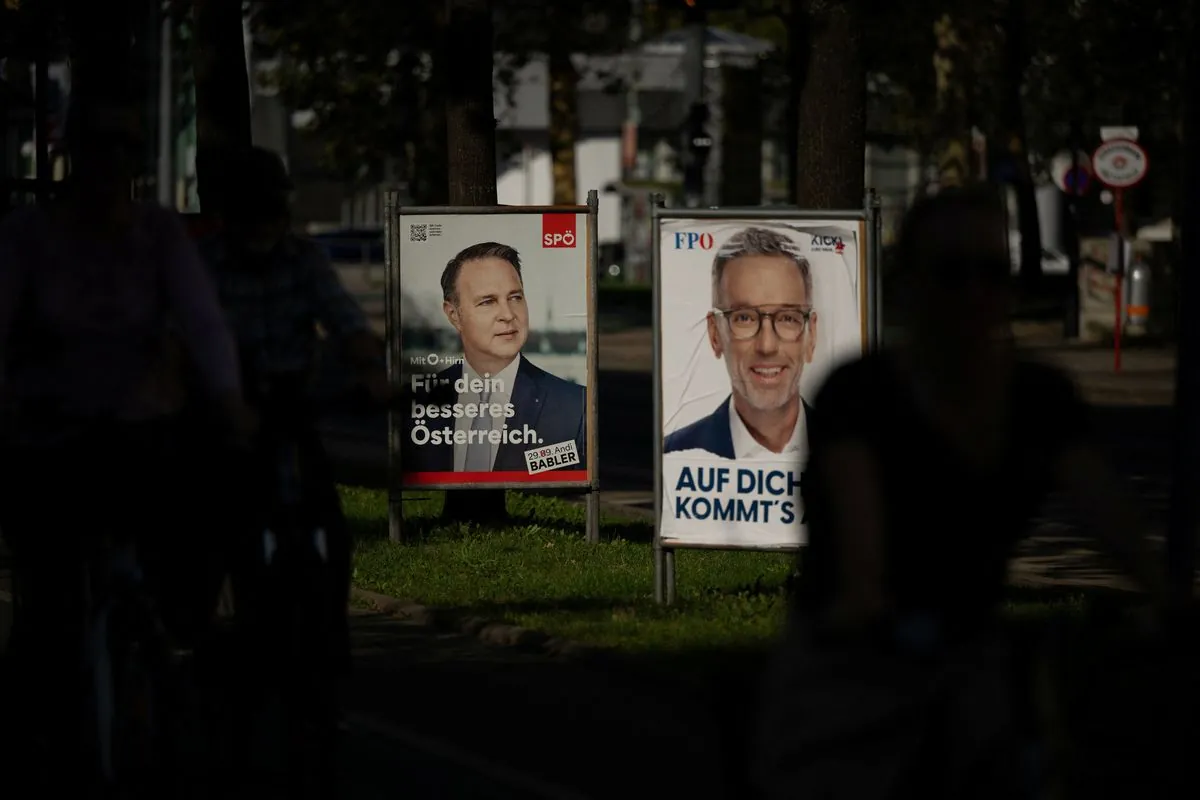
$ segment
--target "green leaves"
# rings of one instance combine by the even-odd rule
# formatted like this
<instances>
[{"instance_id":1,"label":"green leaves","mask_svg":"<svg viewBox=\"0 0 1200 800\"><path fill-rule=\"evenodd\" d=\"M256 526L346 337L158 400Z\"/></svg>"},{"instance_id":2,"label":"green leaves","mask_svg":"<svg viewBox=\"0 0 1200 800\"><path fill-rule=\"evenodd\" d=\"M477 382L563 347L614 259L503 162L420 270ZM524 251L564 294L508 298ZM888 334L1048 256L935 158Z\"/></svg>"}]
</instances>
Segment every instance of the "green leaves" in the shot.
<instances>
[{"instance_id":1,"label":"green leaves","mask_svg":"<svg viewBox=\"0 0 1200 800\"><path fill-rule=\"evenodd\" d=\"M420 111L419 88L428 73L418 48L428 44L440 4L429 0L381 3L368 0L290 0L286 3L253 2L252 30L256 57L276 60L276 67L258 77L259 81L278 91L290 108L312 112L312 132L322 142L327 164L348 180L376 181L382 178L389 160L403 157Z\"/></svg>"}]
</instances>

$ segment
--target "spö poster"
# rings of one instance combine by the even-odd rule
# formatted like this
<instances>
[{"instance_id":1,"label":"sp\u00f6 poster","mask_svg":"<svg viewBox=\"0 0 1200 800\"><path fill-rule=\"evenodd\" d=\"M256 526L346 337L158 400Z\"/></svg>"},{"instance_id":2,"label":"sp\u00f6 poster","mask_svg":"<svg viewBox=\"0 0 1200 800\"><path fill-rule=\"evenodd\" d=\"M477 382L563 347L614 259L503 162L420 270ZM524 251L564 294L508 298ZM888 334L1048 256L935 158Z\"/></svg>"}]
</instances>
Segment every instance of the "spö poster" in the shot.
<instances>
[{"instance_id":1,"label":"sp\u00f6 poster","mask_svg":"<svg viewBox=\"0 0 1200 800\"><path fill-rule=\"evenodd\" d=\"M587 209L539 213L399 214L398 227L400 370L403 392L400 453L402 486L455 488L461 486L587 483L588 461L588 360L590 240Z\"/></svg>"},{"instance_id":2,"label":"sp\u00f6 poster","mask_svg":"<svg viewBox=\"0 0 1200 800\"><path fill-rule=\"evenodd\" d=\"M810 427L821 423L808 404L824 379L836 365L862 354L866 343L865 226L861 220L763 220L666 218L659 221L660 307L660 386L662 430L662 512L660 535L663 545L791 549L805 543L804 514L801 490Z\"/></svg>"}]
</instances>

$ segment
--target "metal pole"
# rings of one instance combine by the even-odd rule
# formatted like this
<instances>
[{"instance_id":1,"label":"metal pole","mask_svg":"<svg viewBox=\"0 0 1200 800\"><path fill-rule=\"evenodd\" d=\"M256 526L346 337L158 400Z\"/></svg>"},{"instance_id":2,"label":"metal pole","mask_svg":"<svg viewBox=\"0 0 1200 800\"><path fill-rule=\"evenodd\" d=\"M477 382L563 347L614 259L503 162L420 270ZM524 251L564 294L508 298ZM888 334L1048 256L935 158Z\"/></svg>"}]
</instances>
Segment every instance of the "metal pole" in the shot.
<instances>
[{"instance_id":1,"label":"metal pole","mask_svg":"<svg viewBox=\"0 0 1200 800\"><path fill-rule=\"evenodd\" d=\"M661 235L659 214L665 202L662 193L655 193L651 196L652 270L653 302L652 306L653 358L652 384L653 400L654 484L654 529L653 548L655 601L660 604L668 602L667 560L662 543L662 476L663 436L661 370L661 305L662 299L660 243Z\"/></svg>"},{"instance_id":2,"label":"metal pole","mask_svg":"<svg viewBox=\"0 0 1200 800\"><path fill-rule=\"evenodd\" d=\"M397 214L399 206L397 192L391 191L386 193L385 210L385 237L384 241L385 263L384 291L386 356L387 379L394 392L399 392L403 379L400 311L401 301L398 249L399 234ZM388 438L388 510L389 540L395 543L403 542L402 525L402 487L401 439L403 429L399 411L389 410L387 418Z\"/></svg>"},{"instance_id":3,"label":"metal pole","mask_svg":"<svg viewBox=\"0 0 1200 800\"><path fill-rule=\"evenodd\" d=\"M599 460L598 445L599 439L598 378L599 374L598 343L598 272L599 266L598 247L598 211L599 195L596 189L588 191L587 202L589 211L587 224L589 248L588 263L588 297L587 368L588 378L587 391L588 397L586 442L588 446L588 467L590 487L587 498L586 524L587 542L598 544L601 538Z\"/></svg>"},{"instance_id":4,"label":"metal pole","mask_svg":"<svg viewBox=\"0 0 1200 800\"><path fill-rule=\"evenodd\" d=\"M51 47L48 12L39 9L37 26L38 32L37 52L35 62L35 118L34 122L35 138L36 187L35 196L39 204L49 200L52 178L49 154L49 51Z\"/></svg>"},{"instance_id":5,"label":"metal pole","mask_svg":"<svg viewBox=\"0 0 1200 800\"><path fill-rule=\"evenodd\" d=\"M159 119L158 142L157 185L158 202L163 206L174 207L173 169L174 162L173 133L173 121L174 93L173 88L172 22L170 14L161 10L161 22L159 88Z\"/></svg>"},{"instance_id":6,"label":"metal pole","mask_svg":"<svg viewBox=\"0 0 1200 800\"><path fill-rule=\"evenodd\" d=\"M1116 264L1116 271L1114 291L1114 372L1121 372L1121 352L1123 325L1123 284L1125 272L1126 260L1124 212L1124 194L1122 189L1115 189L1114 194L1114 202L1116 222L1116 241L1117 245Z\"/></svg>"},{"instance_id":7,"label":"metal pole","mask_svg":"<svg viewBox=\"0 0 1200 800\"><path fill-rule=\"evenodd\" d=\"M879 349L883 343L883 290L881 253L882 231L882 198L873 188L869 190L866 204L868 217L866 239L861 246L865 252L859 256L866 259L868 333L866 345L868 349Z\"/></svg>"}]
</instances>

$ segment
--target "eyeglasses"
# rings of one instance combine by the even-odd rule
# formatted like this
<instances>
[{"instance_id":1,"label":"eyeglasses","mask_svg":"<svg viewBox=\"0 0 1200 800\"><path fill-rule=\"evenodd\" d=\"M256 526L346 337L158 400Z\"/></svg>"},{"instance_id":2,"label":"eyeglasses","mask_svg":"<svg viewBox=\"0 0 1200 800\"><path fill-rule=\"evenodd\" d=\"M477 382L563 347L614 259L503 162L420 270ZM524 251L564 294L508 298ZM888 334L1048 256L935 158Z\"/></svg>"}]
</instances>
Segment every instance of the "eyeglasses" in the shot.
<instances>
[{"instance_id":1,"label":"eyeglasses","mask_svg":"<svg viewBox=\"0 0 1200 800\"><path fill-rule=\"evenodd\" d=\"M731 309L713 309L712 313L724 318L728 324L733 338L737 340L746 340L754 338L759 334L764 318L770 318L774 335L786 342L797 342L803 335L813 312L812 308L786 308L770 312L752 307Z\"/></svg>"}]
</instances>

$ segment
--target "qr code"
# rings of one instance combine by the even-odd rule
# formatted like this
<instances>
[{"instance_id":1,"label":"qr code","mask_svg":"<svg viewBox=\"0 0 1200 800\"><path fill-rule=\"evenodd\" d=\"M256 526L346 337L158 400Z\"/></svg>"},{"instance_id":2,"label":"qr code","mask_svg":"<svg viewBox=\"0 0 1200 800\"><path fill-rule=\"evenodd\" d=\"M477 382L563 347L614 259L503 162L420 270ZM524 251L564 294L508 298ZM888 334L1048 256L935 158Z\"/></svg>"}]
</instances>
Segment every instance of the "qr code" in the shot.
<instances>
[{"instance_id":1,"label":"qr code","mask_svg":"<svg viewBox=\"0 0 1200 800\"><path fill-rule=\"evenodd\" d=\"M413 224L410 229L410 241L417 242L422 242L427 240L427 224Z\"/></svg>"}]
</instances>

